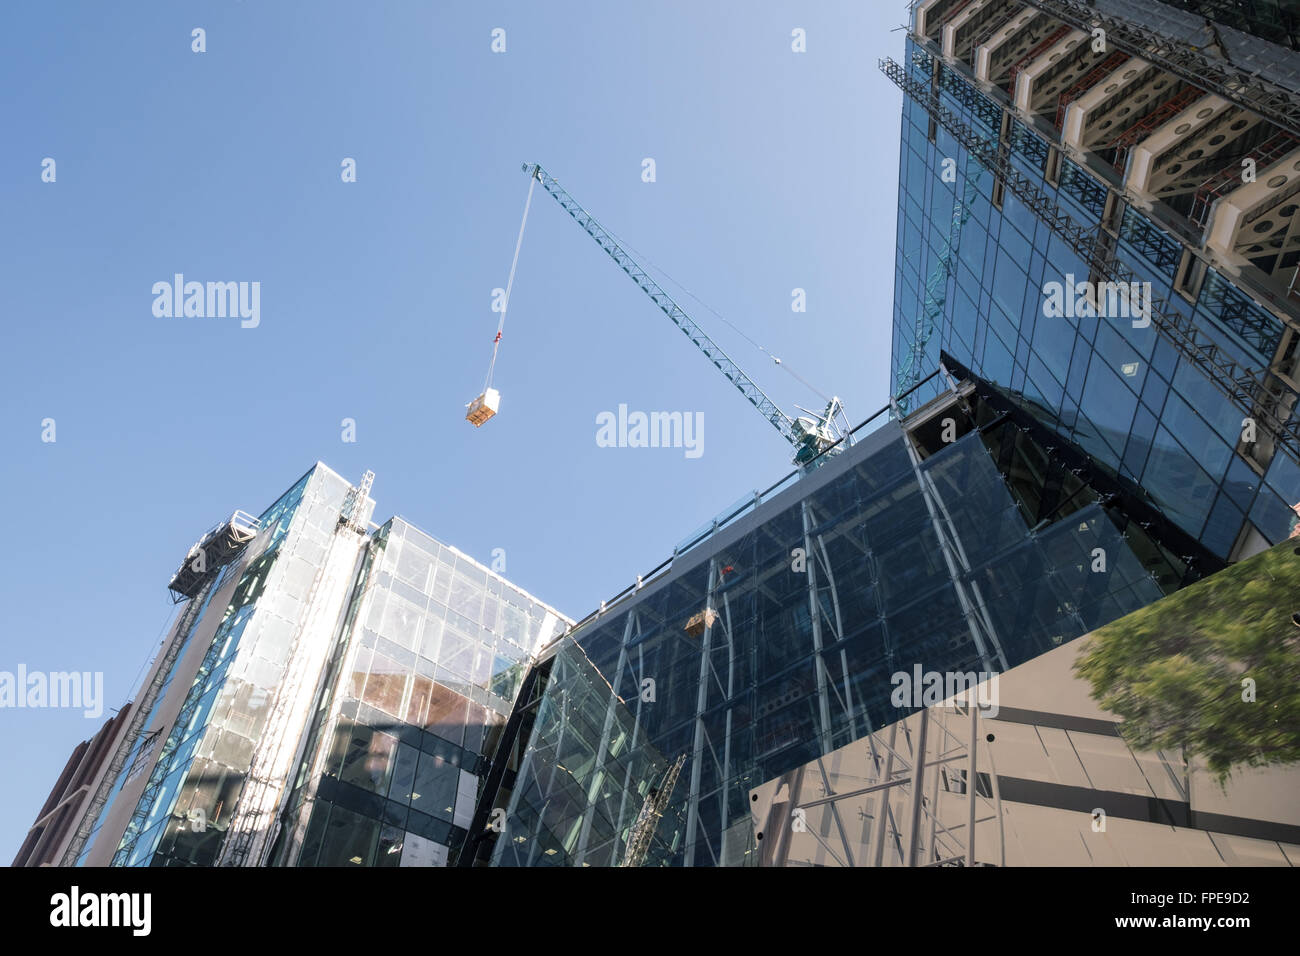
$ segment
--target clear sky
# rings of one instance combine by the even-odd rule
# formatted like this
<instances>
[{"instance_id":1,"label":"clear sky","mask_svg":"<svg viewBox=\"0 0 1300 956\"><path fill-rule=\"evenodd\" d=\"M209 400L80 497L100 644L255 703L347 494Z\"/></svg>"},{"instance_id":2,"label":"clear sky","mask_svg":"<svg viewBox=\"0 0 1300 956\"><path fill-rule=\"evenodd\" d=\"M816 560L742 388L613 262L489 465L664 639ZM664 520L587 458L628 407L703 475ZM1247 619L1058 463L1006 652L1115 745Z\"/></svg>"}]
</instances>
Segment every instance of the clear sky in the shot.
<instances>
[{"instance_id":1,"label":"clear sky","mask_svg":"<svg viewBox=\"0 0 1300 956\"><path fill-rule=\"evenodd\" d=\"M72 710L0 709L0 864L10 860L72 748L134 692L174 611L165 586L194 539L237 507L258 514L318 459L354 481L373 468L377 521L397 514L487 564L504 548L507 578L577 618L668 556L677 542L732 502L788 471L790 448L546 193L535 192L496 373L502 413L479 430L464 422L465 404L481 390L496 325L491 291L505 284L528 183L520 163L538 161L607 227L821 390L841 395L855 424L887 402L901 95L875 68L878 57L902 54L902 0L587 2L97 2L13 5L0 32L0 290L5 314L0 324L0 433L10 534L0 553L0 670L103 672L105 716L93 721ZM190 280L260 282L260 325L243 329L238 318L156 318L152 286L178 273ZM703 450L597 447L596 416L623 403L631 410L703 412ZM688 297L684 305L787 412L821 400ZM342 160L356 159L357 182L341 182ZM807 312L792 312L792 289L805 289ZM206 30L206 53L192 52L194 27ZM793 29L806 31L806 53L791 51ZM505 53L492 52L492 30L505 29ZM643 159L654 159L656 182L642 182ZM45 157L55 159L55 182L41 181ZM54 419L54 442L42 442L43 420ZM350 417L357 441L342 441Z\"/></svg>"}]
</instances>

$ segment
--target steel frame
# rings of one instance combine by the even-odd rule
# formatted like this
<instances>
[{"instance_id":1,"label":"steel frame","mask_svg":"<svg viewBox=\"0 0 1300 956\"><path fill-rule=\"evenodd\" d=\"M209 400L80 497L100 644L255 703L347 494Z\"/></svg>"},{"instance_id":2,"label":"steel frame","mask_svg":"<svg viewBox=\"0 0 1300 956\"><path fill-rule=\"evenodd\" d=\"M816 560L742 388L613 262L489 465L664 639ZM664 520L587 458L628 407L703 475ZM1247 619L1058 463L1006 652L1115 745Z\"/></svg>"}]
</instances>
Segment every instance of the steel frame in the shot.
<instances>
[{"instance_id":1,"label":"steel frame","mask_svg":"<svg viewBox=\"0 0 1300 956\"><path fill-rule=\"evenodd\" d=\"M981 794L978 767L980 709L968 700L964 708L942 706L922 709L914 715L917 726L914 734L909 717L889 725L887 740L877 731L853 745L865 744L875 775L869 785L838 793L832 792L823 757L815 760L825 796L800 800L806 764L780 777L766 819L781 824L779 831L766 834L776 845L765 861L770 865L787 866L791 828L787 823L799 812L828 806L834 823L839 824L838 803L871 794L878 795L866 857L855 858L854 845L839 825L840 854L811 827L806 830L840 866L976 866L976 825L997 820L998 841L991 854L999 865L1005 865L1005 831L999 784L991 750L987 751L990 770L988 795ZM964 763L966 808L962 825L952 826L939 820L939 786L942 779L948 793L948 766ZM949 713L966 720L968 731L963 738L949 726ZM777 800L788 787L790 800ZM986 815L980 816L981 802L986 806ZM901 726L904 742L897 741ZM893 850L887 859L886 848Z\"/></svg>"}]
</instances>

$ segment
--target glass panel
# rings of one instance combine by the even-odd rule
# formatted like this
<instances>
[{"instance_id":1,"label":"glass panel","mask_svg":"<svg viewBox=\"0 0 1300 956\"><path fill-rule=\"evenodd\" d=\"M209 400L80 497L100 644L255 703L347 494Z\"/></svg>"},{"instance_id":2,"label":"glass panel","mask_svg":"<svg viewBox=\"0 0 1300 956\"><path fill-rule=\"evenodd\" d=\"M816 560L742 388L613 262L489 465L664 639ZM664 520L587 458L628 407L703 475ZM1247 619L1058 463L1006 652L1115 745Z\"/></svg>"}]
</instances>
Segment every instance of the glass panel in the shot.
<instances>
[{"instance_id":1,"label":"glass panel","mask_svg":"<svg viewBox=\"0 0 1300 956\"><path fill-rule=\"evenodd\" d=\"M397 738L361 725L354 725L339 778L343 781L380 794L387 793Z\"/></svg>"},{"instance_id":2,"label":"glass panel","mask_svg":"<svg viewBox=\"0 0 1300 956\"><path fill-rule=\"evenodd\" d=\"M330 812L317 862L317 866L371 866L373 862L381 823L335 805Z\"/></svg>"},{"instance_id":3,"label":"glass panel","mask_svg":"<svg viewBox=\"0 0 1300 956\"><path fill-rule=\"evenodd\" d=\"M386 655L375 651L363 696L365 702L390 715L397 716L402 713L401 709L409 673L407 669Z\"/></svg>"},{"instance_id":4,"label":"glass panel","mask_svg":"<svg viewBox=\"0 0 1300 956\"><path fill-rule=\"evenodd\" d=\"M457 784L459 777L459 769L440 756L421 752L410 805L443 820L451 821L454 812Z\"/></svg>"},{"instance_id":5,"label":"glass panel","mask_svg":"<svg viewBox=\"0 0 1300 956\"><path fill-rule=\"evenodd\" d=\"M462 740L464 727L468 719L470 701L463 696L439 684L433 684L425 727L429 732L459 745Z\"/></svg>"}]
</instances>

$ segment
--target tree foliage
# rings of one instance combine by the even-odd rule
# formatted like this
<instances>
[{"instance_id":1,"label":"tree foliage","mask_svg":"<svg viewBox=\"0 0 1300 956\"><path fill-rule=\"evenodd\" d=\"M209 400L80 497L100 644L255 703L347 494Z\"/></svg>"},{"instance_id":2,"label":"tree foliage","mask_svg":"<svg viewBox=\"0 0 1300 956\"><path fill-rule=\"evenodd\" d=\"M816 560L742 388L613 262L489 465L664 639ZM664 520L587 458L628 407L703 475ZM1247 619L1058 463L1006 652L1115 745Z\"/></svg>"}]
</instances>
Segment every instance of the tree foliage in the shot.
<instances>
[{"instance_id":1,"label":"tree foliage","mask_svg":"<svg viewBox=\"0 0 1300 956\"><path fill-rule=\"evenodd\" d=\"M1199 758L1223 785L1235 768L1286 764L1300 761L1300 629L1291 619L1300 608L1300 556L1292 540L1226 569L1100 629L1088 637L1074 670L1091 684L1093 699L1122 719L1121 734L1132 747L1143 750L1183 748L1188 759ZM1254 680L1252 702L1245 679Z\"/></svg>"}]
</instances>

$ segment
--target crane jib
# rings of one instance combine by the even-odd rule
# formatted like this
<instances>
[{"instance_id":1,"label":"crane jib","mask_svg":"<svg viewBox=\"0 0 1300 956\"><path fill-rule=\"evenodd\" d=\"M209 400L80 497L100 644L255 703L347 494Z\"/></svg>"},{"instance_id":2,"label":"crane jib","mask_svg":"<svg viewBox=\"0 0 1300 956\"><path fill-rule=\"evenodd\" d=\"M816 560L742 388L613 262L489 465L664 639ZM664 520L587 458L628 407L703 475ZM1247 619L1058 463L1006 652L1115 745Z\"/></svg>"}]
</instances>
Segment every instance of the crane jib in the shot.
<instances>
[{"instance_id":1,"label":"crane jib","mask_svg":"<svg viewBox=\"0 0 1300 956\"><path fill-rule=\"evenodd\" d=\"M817 455L838 440L834 415L842 407L837 399L832 400L821 420L802 419L797 422L779 408L747 374L707 335L654 279L650 277L612 235L605 229L538 164L525 164L524 168L597 243L692 342L796 449L796 460L801 462Z\"/></svg>"},{"instance_id":2,"label":"crane jib","mask_svg":"<svg viewBox=\"0 0 1300 956\"><path fill-rule=\"evenodd\" d=\"M533 172L542 186L597 243L642 290L720 371L732 381L749 402L793 444L799 443L789 426L789 418L729 356L696 325L664 289L647 274L607 230L540 166L533 166ZM698 334L698 338L687 328L688 324ZM715 356L723 356L725 366Z\"/></svg>"}]
</instances>

